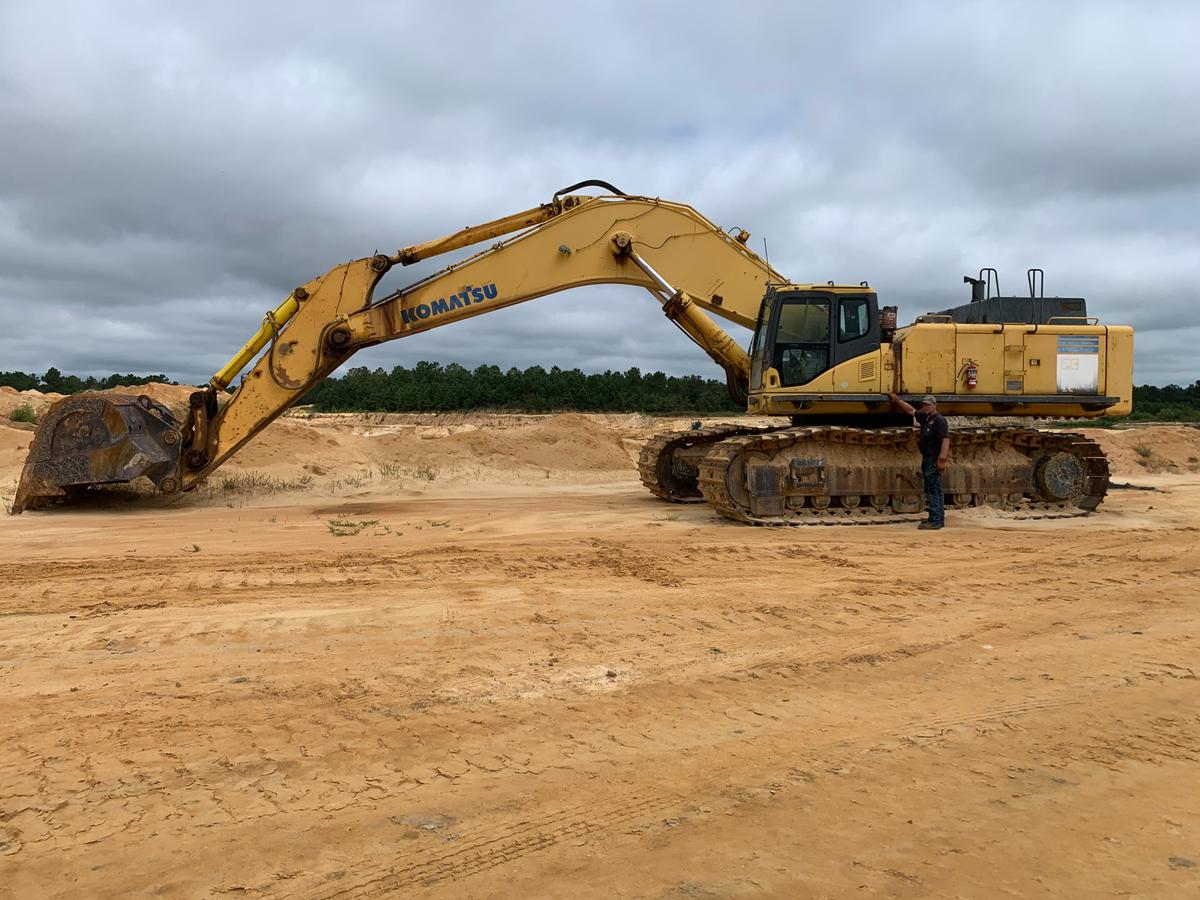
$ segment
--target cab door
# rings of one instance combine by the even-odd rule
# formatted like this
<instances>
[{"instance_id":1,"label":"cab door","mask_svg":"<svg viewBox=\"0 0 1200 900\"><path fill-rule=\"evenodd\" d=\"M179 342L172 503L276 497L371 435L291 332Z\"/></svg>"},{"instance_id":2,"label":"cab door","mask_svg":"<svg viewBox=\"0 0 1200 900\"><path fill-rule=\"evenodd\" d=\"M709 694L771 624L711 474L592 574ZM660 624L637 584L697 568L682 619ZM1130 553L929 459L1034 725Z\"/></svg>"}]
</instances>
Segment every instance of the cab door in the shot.
<instances>
[{"instance_id":1,"label":"cab door","mask_svg":"<svg viewBox=\"0 0 1200 900\"><path fill-rule=\"evenodd\" d=\"M837 305L833 360L834 365L871 353L880 347L877 301L875 294L857 296L841 296L837 298Z\"/></svg>"},{"instance_id":2,"label":"cab door","mask_svg":"<svg viewBox=\"0 0 1200 900\"><path fill-rule=\"evenodd\" d=\"M835 310L835 299L831 294L806 292L802 294L783 295L778 305L775 320L774 336L770 356L772 365L779 373L782 387L811 386L818 389L828 388L820 379L831 368L832 350L832 321Z\"/></svg>"}]
</instances>

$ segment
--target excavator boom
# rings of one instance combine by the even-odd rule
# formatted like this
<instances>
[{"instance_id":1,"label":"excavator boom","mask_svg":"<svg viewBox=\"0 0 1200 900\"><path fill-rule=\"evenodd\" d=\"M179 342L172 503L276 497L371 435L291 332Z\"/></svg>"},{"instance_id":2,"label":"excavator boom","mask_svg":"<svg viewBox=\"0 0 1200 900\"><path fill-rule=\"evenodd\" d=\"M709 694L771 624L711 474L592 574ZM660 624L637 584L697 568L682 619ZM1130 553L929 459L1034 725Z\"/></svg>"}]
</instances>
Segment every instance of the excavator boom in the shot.
<instances>
[{"instance_id":1,"label":"excavator boom","mask_svg":"<svg viewBox=\"0 0 1200 900\"><path fill-rule=\"evenodd\" d=\"M662 305L664 314L725 370L733 392L744 397L751 363L746 353L707 313L753 329L766 287L786 281L746 246L747 232L727 233L688 206L656 198L624 195L602 182L584 182L554 194L551 202L428 242L348 262L295 289L277 308L267 313L257 334L212 378L207 388L192 395L186 421L145 398L81 394L50 409L33 443L13 504L14 513L58 499L89 485L122 482L146 475L166 494L191 489L358 350L575 287L603 284L627 284L644 288ZM497 239L502 239L436 273L381 298L373 297L378 282L390 269ZM591 184L615 190L613 195L585 196L566 192ZM252 360L254 365L227 399L221 395Z\"/></svg>"}]
</instances>

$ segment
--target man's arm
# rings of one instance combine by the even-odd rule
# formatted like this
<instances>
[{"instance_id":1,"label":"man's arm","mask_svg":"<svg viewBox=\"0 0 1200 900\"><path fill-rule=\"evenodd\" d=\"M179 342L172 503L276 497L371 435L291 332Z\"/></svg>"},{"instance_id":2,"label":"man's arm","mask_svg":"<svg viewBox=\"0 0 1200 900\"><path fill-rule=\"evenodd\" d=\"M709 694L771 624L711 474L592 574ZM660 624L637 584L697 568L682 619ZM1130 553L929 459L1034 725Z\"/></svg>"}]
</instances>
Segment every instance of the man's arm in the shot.
<instances>
[{"instance_id":1,"label":"man's arm","mask_svg":"<svg viewBox=\"0 0 1200 900\"><path fill-rule=\"evenodd\" d=\"M894 392L890 392L889 396L892 402L899 406L899 407L906 415L915 415L916 410L913 406L902 399Z\"/></svg>"},{"instance_id":2,"label":"man's arm","mask_svg":"<svg viewBox=\"0 0 1200 900\"><path fill-rule=\"evenodd\" d=\"M936 419L938 428L942 438L936 464L938 471L944 471L947 461L950 447L949 428L948 422L944 416L937 415Z\"/></svg>"}]
</instances>

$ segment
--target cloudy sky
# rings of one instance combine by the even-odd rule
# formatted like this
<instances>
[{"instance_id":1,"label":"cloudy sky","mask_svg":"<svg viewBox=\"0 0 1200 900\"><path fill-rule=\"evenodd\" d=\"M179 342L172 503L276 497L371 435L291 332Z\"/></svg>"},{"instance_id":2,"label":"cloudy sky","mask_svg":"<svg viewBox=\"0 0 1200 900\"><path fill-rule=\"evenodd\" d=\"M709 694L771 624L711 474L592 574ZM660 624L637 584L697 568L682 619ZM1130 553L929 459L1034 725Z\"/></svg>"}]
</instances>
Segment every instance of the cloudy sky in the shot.
<instances>
[{"instance_id":1,"label":"cloudy sky","mask_svg":"<svg viewBox=\"0 0 1200 900\"><path fill-rule=\"evenodd\" d=\"M236 350L286 291L344 260L410 244L548 200L554 190L585 178L605 178L625 190L687 202L721 225L747 227L757 250L766 237L773 266L795 281L870 280L903 318L966 300L962 274L995 265L1005 293L1023 293L1028 266L1045 268L1047 294L1087 297L1092 315L1137 328L1137 383L1188 383L1198 379L1200 240L1200 5L1194 3L890 2L398 3L0 2L0 371L164 372L179 380L204 380ZM645 291L614 286L561 294L360 353L352 364L388 367L428 359L451 362L720 373L662 317ZM421 272L390 274L384 285L396 288Z\"/></svg>"}]
</instances>

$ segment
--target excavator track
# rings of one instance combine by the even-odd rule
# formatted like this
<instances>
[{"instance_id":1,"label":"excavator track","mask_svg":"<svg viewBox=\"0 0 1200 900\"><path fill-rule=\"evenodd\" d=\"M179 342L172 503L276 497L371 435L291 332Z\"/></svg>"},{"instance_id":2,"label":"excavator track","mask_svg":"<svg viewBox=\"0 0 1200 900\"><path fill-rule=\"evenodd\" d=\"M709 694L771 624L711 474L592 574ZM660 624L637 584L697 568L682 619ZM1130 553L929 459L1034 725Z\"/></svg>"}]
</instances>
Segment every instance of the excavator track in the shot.
<instances>
[{"instance_id":1,"label":"excavator track","mask_svg":"<svg viewBox=\"0 0 1200 900\"><path fill-rule=\"evenodd\" d=\"M920 518L924 502L915 430L908 428L862 429L830 426L781 429L725 438L699 464L699 486L705 500L723 517L755 525L870 525L912 522ZM947 510L989 506L1014 519L1050 519L1089 515L1103 501L1109 482L1108 462L1097 442L1077 433L1044 432L1026 428L980 428L954 430L950 462L942 478Z\"/></svg>"},{"instance_id":2,"label":"excavator track","mask_svg":"<svg viewBox=\"0 0 1200 900\"><path fill-rule=\"evenodd\" d=\"M644 486L657 497L668 502L685 503L703 502L704 498L698 485L697 463L707 453L704 449L732 437L762 434L778 430L778 428L749 426L724 423L705 428L666 432L655 436L643 446L639 456L639 475Z\"/></svg>"}]
</instances>

